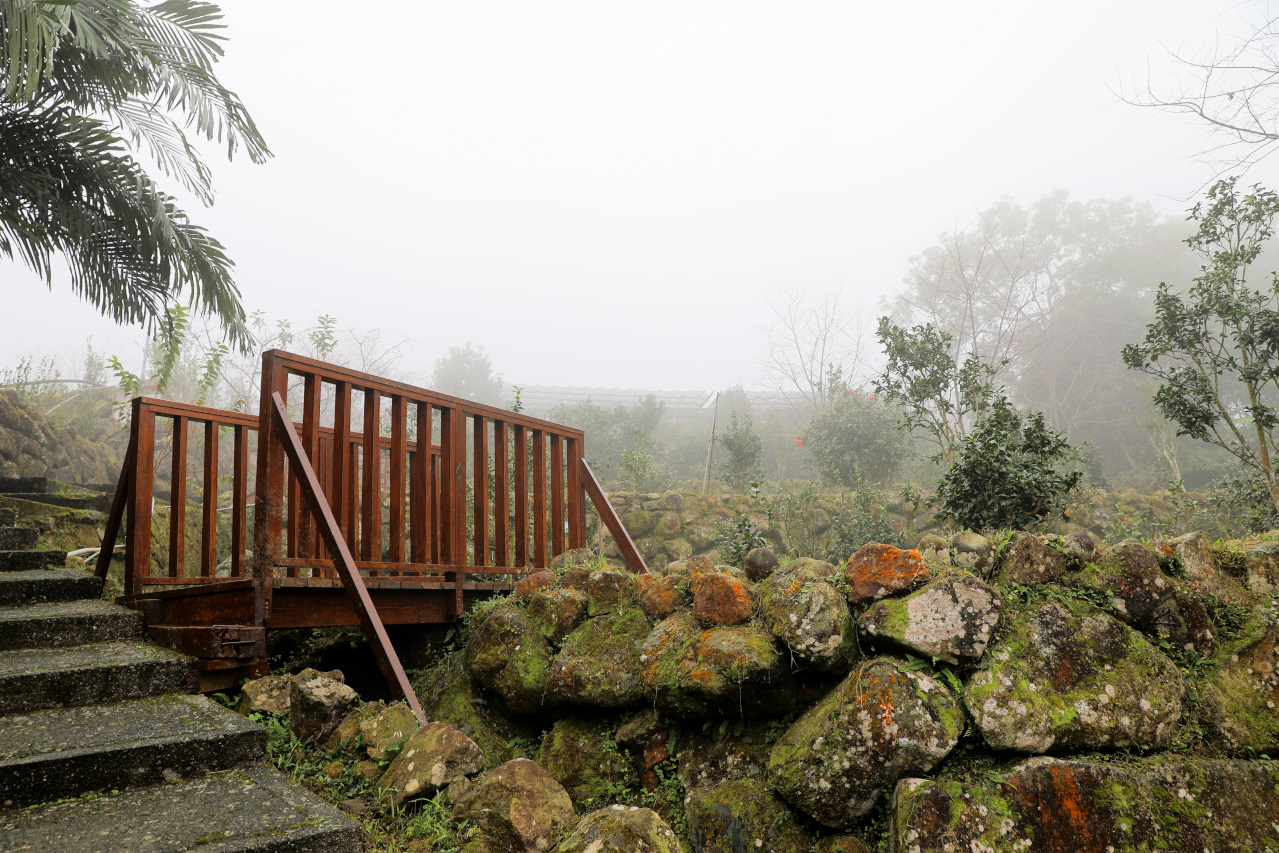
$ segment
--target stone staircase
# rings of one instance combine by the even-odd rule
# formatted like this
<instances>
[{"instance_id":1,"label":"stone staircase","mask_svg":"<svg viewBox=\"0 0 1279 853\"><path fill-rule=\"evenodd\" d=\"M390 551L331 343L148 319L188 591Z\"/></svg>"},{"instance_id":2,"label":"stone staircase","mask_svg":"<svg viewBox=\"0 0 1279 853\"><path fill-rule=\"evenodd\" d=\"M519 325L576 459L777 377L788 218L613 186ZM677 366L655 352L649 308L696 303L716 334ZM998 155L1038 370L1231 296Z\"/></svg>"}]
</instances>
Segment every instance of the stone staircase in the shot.
<instances>
[{"instance_id":1,"label":"stone staircase","mask_svg":"<svg viewBox=\"0 0 1279 853\"><path fill-rule=\"evenodd\" d=\"M15 526L17 511L0 509L0 690L0 851L212 851L287 851L291 853L355 853L363 848L357 824L262 763L267 735L261 727L201 696L184 693L193 675L188 658L145 642L138 613L98 599L100 579L61 566L66 554L34 551L35 536Z\"/></svg>"}]
</instances>

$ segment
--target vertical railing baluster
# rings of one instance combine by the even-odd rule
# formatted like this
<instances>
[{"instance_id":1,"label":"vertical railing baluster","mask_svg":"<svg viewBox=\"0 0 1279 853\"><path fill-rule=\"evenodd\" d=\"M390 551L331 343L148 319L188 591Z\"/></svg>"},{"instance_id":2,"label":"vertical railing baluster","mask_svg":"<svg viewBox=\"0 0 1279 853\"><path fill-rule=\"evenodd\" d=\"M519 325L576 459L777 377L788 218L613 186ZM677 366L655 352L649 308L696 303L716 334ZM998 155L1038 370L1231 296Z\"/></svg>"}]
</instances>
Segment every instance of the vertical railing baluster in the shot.
<instances>
[{"instance_id":1,"label":"vertical railing baluster","mask_svg":"<svg viewBox=\"0 0 1279 853\"><path fill-rule=\"evenodd\" d=\"M509 540L509 502L508 439L508 424L504 421L494 421L493 449L494 461L494 565L502 567L508 566L510 553Z\"/></svg>"},{"instance_id":2,"label":"vertical railing baluster","mask_svg":"<svg viewBox=\"0 0 1279 853\"><path fill-rule=\"evenodd\" d=\"M545 437L542 430L535 428L532 432L533 437L534 465L533 504L534 539L534 566L540 568L544 568L549 564L546 552L547 534L546 496L547 490Z\"/></svg>"},{"instance_id":3,"label":"vertical railing baluster","mask_svg":"<svg viewBox=\"0 0 1279 853\"><path fill-rule=\"evenodd\" d=\"M488 419L476 414L473 419L473 437L472 441L473 453L473 561L475 566L485 566L489 564L488 557L489 549L488 536L489 532L488 458L487 442L488 430Z\"/></svg>"},{"instance_id":4,"label":"vertical railing baluster","mask_svg":"<svg viewBox=\"0 0 1279 853\"><path fill-rule=\"evenodd\" d=\"M437 565L444 563L443 553L445 537L443 526L442 471L442 452L437 453L433 449L430 456L427 486L430 515L429 520L430 542L429 561Z\"/></svg>"},{"instance_id":5,"label":"vertical railing baluster","mask_svg":"<svg viewBox=\"0 0 1279 853\"><path fill-rule=\"evenodd\" d=\"M439 465L441 486L441 520L445 528L444 541L447 549L442 549L441 562L446 563L452 571L446 571L446 581L453 584L454 597L448 608L449 616L458 617L464 612L464 588L466 569L466 514L465 495L466 473L465 434L465 416L461 407L451 406L443 410L443 449Z\"/></svg>"},{"instance_id":6,"label":"vertical railing baluster","mask_svg":"<svg viewBox=\"0 0 1279 853\"><path fill-rule=\"evenodd\" d=\"M580 465L582 449L580 439L569 437L565 439L566 449L567 503L568 549L576 549L585 547L585 514L584 495L582 487Z\"/></svg>"},{"instance_id":7,"label":"vertical railing baluster","mask_svg":"<svg viewBox=\"0 0 1279 853\"><path fill-rule=\"evenodd\" d=\"M245 553L247 526L247 494L249 461L248 428L242 425L235 425L233 436L233 468L232 483L233 497L232 501L231 572L232 577L243 577L245 573Z\"/></svg>"},{"instance_id":8,"label":"vertical railing baluster","mask_svg":"<svg viewBox=\"0 0 1279 853\"><path fill-rule=\"evenodd\" d=\"M410 506L410 560L414 563L425 563L430 560L432 535L430 506L432 495L429 487L431 463L432 431L432 405L420 401L417 405L417 445L414 453L410 476L411 489Z\"/></svg>"},{"instance_id":9,"label":"vertical railing baluster","mask_svg":"<svg viewBox=\"0 0 1279 853\"><path fill-rule=\"evenodd\" d=\"M217 562L218 461L218 449L219 433L217 424L214 420L205 421L204 438L204 475L202 509L201 563L200 570L201 577L214 577Z\"/></svg>"},{"instance_id":10,"label":"vertical railing baluster","mask_svg":"<svg viewBox=\"0 0 1279 853\"><path fill-rule=\"evenodd\" d=\"M391 426L391 441L389 467L389 534L388 561L395 563L404 562L405 513L407 450L407 431L405 397L396 394L392 397Z\"/></svg>"},{"instance_id":11,"label":"vertical railing baluster","mask_svg":"<svg viewBox=\"0 0 1279 853\"><path fill-rule=\"evenodd\" d=\"M517 567L524 568L529 564L528 555L528 434L525 426L517 424L514 428L514 459L513 486L515 497L515 543L514 562Z\"/></svg>"},{"instance_id":12,"label":"vertical railing baluster","mask_svg":"<svg viewBox=\"0 0 1279 853\"><path fill-rule=\"evenodd\" d=\"M551 524L552 558L564 552L564 466L562 437L557 433L553 433L551 437Z\"/></svg>"},{"instance_id":13,"label":"vertical railing baluster","mask_svg":"<svg viewBox=\"0 0 1279 853\"><path fill-rule=\"evenodd\" d=\"M355 497L348 487L349 473L351 404L352 389L350 382L339 382L335 385L333 438L330 503L345 540L353 550L349 509Z\"/></svg>"},{"instance_id":14,"label":"vertical railing baluster","mask_svg":"<svg viewBox=\"0 0 1279 853\"><path fill-rule=\"evenodd\" d=\"M125 585L125 594L136 595L142 592L145 578L149 576L152 553L152 505L154 480L155 418L140 397L132 401L132 422L135 433L135 452L129 504L127 508L128 534L126 544L126 563L129 569Z\"/></svg>"},{"instance_id":15,"label":"vertical railing baluster","mask_svg":"<svg viewBox=\"0 0 1279 853\"><path fill-rule=\"evenodd\" d=\"M378 561L382 560L381 535L381 488L379 435L380 427L380 393L374 389L366 389L364 393L363 466L361 534L361 558L367 561Z\"/></svg>"},{"instance_id":16,"label":"vertical railing baluster","mask_svg":"<svg viewBox=\"0 0 1279 853\"><path fill-rule=\"evenodd\" d=\"M353 554L359 554L360 536L360 513L361 499L359 486L360 480L360 445L353 439L349 439L347 444L346 487L347 501L346 506L347 540L348 546Z\"/></svg>"},{"instance_id":17,"label":"vertical railing baluster","mask_svg":"<svg viewBox=\"0 0 1279 853\"><path fill-rule=\"evenodd\" d=\"M318 469L320 434L321 385L319 376L308 372L304 377L303 391L302 444L313 469ZM294 487L289 494L297 497L298 509L290 514L298 519L297 557L314 558L317 535L316 519L310 511L298 489ZM310 574L314 576L317 571L313 568ZM294 477L294 481L299 487L298 478Z\"/></svg>"},{"instance_id":18,"label":"vertical railing baluster","mask_svg":"<svg viewBox=\"0 0 1279 853\"><path fill-rule=\"evenodd\" d=\"M173 417L171 486L170 491L170 531L168 576L174 578L181 577L185 554L187 445L187 417L178 415Z\"/></svg>"}]
</instances>

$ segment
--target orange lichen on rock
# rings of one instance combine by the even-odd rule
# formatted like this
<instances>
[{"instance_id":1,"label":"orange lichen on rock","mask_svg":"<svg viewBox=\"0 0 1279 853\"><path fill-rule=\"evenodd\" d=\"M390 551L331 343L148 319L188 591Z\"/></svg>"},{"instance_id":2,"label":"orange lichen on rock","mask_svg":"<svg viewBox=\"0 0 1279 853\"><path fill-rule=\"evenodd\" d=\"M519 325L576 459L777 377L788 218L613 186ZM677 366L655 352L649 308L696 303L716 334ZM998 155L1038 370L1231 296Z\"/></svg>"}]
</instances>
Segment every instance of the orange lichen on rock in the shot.
<instances>
[{"instance_id":1,"label":"orange lichen on rock","mask_svg":"<svg viewBox=\"0 0 1279 853\"><path fill-rule=\"evenodd\" d=\"M929 572L919 552L912 549L902 549L879 543L868 543L849 559L845 568L845 576L849 589L848 597L851 603L858 604L874 601L894 593L908 590L928 580Z\"/></svg>"},{"instance_id":2,"label":"orange lichen on rock","mask_svg":"<svg viewBox=\"0 0 1279 853\"><path fill-rule=\"evenodd\" d=\"M756 608L755 596L749 585L739 579L725 573L713 573L703 576L702 581L694 590L693 616L702 621L722 625L734 625L746 622L754 615Z\"/></svg>"},{"instance_id":3,"label":"orange lichen on rock","mask_svg":"<svg viewBox=\"0 0 1279 853\"><path fill-rule=\"evenodd\" d=\"M649 584L646 592L640 599L641 606L648 616L658 618L665 618L687 603L687 595L681 586L681 579L672 575L654 579L653 583Z\"/></svg>"},{"instance_id":4,"label":"orange lichen on rock","mask_svg":"<svg viewBox=\"0 0 1279 853\"><path fill-rule=\"evenodd\" d=\"M516 583L515 590L516 595L524 597L532 594L538 590L547 587L555 582L555 574L549 571L540 571L522 578Z\"/></svg>"}]
</instances>

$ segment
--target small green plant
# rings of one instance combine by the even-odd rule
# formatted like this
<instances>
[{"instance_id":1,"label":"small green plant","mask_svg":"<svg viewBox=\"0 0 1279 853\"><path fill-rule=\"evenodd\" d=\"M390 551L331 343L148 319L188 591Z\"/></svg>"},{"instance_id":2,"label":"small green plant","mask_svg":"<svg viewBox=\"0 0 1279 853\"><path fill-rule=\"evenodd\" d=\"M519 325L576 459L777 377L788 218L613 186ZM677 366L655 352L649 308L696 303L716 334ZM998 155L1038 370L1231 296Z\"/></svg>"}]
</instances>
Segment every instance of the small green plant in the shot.
<instances>
[{"instance_id":1,"label":"small green plant","mask_svg":"<svg viewBox=\"0 0 1279 853\"><path fill-rule=\"evenodd\" d=\"M736 409L732 409L730 420L730 424L727 430L716 441L724 450L726 455L722 456L719 463L719 468L735 492L742 493L752 478L758 476L762 465L762 440L756 430L749 411L743 411L740 417Z\"/></svg>"},{"instance_id":2,"label":"small green plant","mask_svg":"<svg viewBox=\"0 0 1279 853\"><path fill-rule=\"evenodd\" d=\"M833 521L826 560L837 565L841 564L864 545L874 542L902 547L905 543L903 537L888 521L883 506L876 503L875 493L867 488L853 492L844 509Z\"/></svg>"},{"instance_id":3,"label":"small green plant","mask_svg":"<svg viewBox=\"0 0 1279 853\"><path fill-rule=\"evenodd\" d=\"M746 514L741 514L734 522L725 521L719 525L717 534L713 541L727 563L739 567L745 562L747 554L753 549L767 546L768 540L760 524Z\"/></svg>"}]
</instances>

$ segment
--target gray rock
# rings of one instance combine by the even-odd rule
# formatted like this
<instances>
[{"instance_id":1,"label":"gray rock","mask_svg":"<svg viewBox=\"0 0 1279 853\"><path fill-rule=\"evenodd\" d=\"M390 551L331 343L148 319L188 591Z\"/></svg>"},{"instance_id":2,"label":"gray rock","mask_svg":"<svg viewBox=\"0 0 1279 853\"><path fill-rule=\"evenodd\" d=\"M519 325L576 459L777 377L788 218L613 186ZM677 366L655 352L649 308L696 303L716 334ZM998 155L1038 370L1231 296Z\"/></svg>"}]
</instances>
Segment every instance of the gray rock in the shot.
<instances>
[{"instance_id":1,"label":"gray rock","mask_svg":"<svg viewBox=\"0 0 1279 853\"><path fill-rule=\"evenodd\" d=\"M972 531L961 531L952 536L950 542L950 556L952 564L958 567L967 569L981 576L985 577L989 575L993 556L993 545L989 539Z\"/></svg>"},{"instance_id":2,"label":"gray rock","mask_svg":"<svg viewBox=\"0 0 1279 853\"><path fill-rule=\"evenodd\" d=\"M769 548L762 547L752 549L747 553L743 567L749 579L754 582L758 582L769 576L779 566L779 561L775 553Z\"/></svg>"},{"instance_id":3,"label":"gray rock","mask_svg":"<svg viewBox=\"0 0 1279 853\"><path fill-rule=\"evenodd\" d=\"M303 678L304 673L290 680L290 698L289 729L301 740L321 744L351 711L360 704L360 697L352 688L322 673L316 672L314 676Z\"/></svg>"},{"instance_id":4,"label":"gray rock","mask_svg":"<svg viewBox=\"0 0 1279 853\"><path fill-rule=\"evenodd\" d=\"M967 577L950 577L932 583L922 589L903 598L880 601L870 607L859 620L860 628L870 636L885 639L920 655L956 664L962 659L975 660L983 655L1002 613L1002 601L992 587L978 579Z\"/></svg>"},{"instance_id":5,"label":"gray rock","mask_svg":"<svg viewBox=\"0 0 1279 853\"><path fill-rule=\"evenodd\" d=\"M772 574L759 585L761 615L774 636L785 644L798 661L820 671L845 671L858 654L851 614L845 597L829 580L811 569L793 568L789 564Z\"/></svg>"},{"instance_id":6,"label":"gray rock","mask_svg":"<svg viewBox=\"0 0 1279 853\"><path fill-rule=\"evenodd\" d=\"M410 800L432 796L455 780L482 772L486 766L483 752L477 744L460 731L443 723L429 723L408 739L401 751L378 782L378 790L390 797L395 806L401 806Z\"/></svg>"},{"instance_id":7,"label":"gray rock","mask_svg":"<svg viewBox=\"0 0 1279 853\"><path fill-rule=\"evenodd\" d=\"M811 840L787 805L772 793L755 781L734 781L712 788L696 788L687 795L686 806L690 841L696 853L807 853Z\"/></svg>"},{"instance_id":8,"label":"gray rock","mask_svg":"<svg viewBox=\"0 0 1279 853\"><path fill-rule=\"evenodd\" d=\"M672 829L652 809L621 805L613 805L586 815L568 835L564 836L555 849L556 853L680 853L681 849L678 838Z\"/></svg>"},{"instance_id":9,"label":"gray rock","mask_svg":"<svg viewBox=\"0 0 1279 853\"><path fill-rule=\"evenodd\" d=\"M577 819L568 793L542 768L528 759L514 759L503 764L484 776L460 796L453 807L452 814L455 820L465 820L491 838L499 848L524 853L546 853L560 840L561 836L576 825Z\"/></svg>"},{"instance_id":10,"label":"gray rock","mask_svg":"<svg viewBox=\"0 0 1279 853\"><path fill-rule=\"evenodd\" d=\"M1026 585L1049 583L1057 580L1062 574L1064 563L1061 553L1046 545L1036 536L1023 532L1014 532L1004 549L997 571L998 582Z\"/></svg>"},{"instance_id":11,"label":"gray rock","mask_svg":"<svg viewBox=\"0 0 1279 853\"><path fill-rule=\"evenodd\" d=\"M412 712L404 703L396 703L385 707L359 722L359 728L368 756L376 762L385 758L387 751L403 743L415 734L420 726Z\"/></svg>"}]
</instances>

